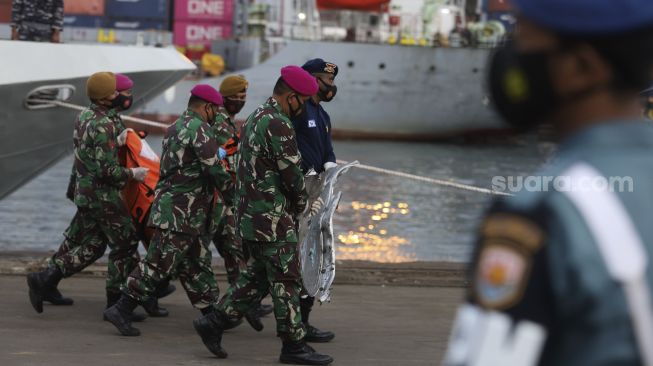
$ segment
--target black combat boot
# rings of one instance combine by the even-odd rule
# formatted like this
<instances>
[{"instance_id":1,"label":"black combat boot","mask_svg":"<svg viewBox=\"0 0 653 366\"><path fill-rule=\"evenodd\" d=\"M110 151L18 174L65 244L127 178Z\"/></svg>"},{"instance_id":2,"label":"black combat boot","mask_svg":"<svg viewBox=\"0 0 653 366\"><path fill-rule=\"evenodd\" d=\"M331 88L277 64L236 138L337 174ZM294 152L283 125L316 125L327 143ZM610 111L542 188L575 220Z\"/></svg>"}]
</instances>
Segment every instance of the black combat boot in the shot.
<instances>
[{"instance_id":1,"label":"black combat boot","mask_svg":"<svg viewBox=\"0 0 653 366\"><path fill-rule=\"evenodd\" d=\"M141 306L143 306L149 316L154 317L166 317L170 314L169 313L167 309L159 306L158 302L158 298L154 297L156 298L151 298Z\"/></svg>"},{"instance_id":2,"label":"black combat boot","mask_svg":"<svg viewBox=\"0 0 653 366\"><path fill-rule=\"evenodd\" d=\"M332 331L323 331L305 322L305 325L307 333L305 339L308 342L320 343L324 343L329 342L334 339L335 335Z\"/></svg>"},{"instance_id":3,"label":"black combat boot","mask_svg":"<svg viewBox=\"0 0 653 366\"><path fill-rule=\"evenodd\" d=\"M260 319L261 318L273 312L273 305L264 305L259 303L255 308L247 312L244 316L252 328L258 331L262 331L264 327ZM228 318L225 328L225 330L232 329L242 324L242 318Z\"/></svg>"},{"instance_id":4,"label":"black combat boot","mask_svg":"<svg viewBox=\"0 0 653 366\"><path fill-rule=\"evenodd\" d=\"M48 295L51 294L52 289L56 290L56 286L63 276L60 270L55 267L53 268L49 267L45 270L40 272L31 273L27 275L27 281L29 289L29 295L30 301L34 309L39 313L43 313L43 302Z\"/></svg>"},{"instance_id":5,"label":"black combat boot","mask_svg":"<svg viewBox=\"0 0 653 366\"><path fill-rule=\"evenodd\" d=\"M235 328L242 324L243 320L243 318L229 317L226 320L224 328L225 331L228 330Z\"/></svg>"},{"instance_id":6,"label":"black combat boot","mask_svg":"<svg viewBox=\"0 0 653 366\"><path fill-rule=\"evenodd\" d=\"M227 358L228 355L226 351L222 348L221 343L222 336L227 322L227 318L223 313L216 311L206 311L201 317L193 321L193 324L196 331L200 336L207 349L219 358Z\"/></svg>"},{"instance_id":7,"label":"black combat boot","mask_svg":"<svg viewBox=\"0 0 653 366\"><path fill-rule=\"evenodd\" d=\"M259 332L263 330L264 326L261 321L259 313L259 309L258 306L253 306L248 310L244 316L247 321L253 329Z\"/></svg>"},{"instance_id":8,"label":"black combat boot","mask_svg":"<svg viewBox=\"0 0 653 366\"><path fill-rule=\"evenodd\" d=\"M176 289L176 287L167 280L160 282L155 291L154 296L159 299L163 298L173 293Z\"/></svg>"},{"instance_id":9,"label":"black combat boot","mask_svg":"<svg viewBox=\"0 0 653 366\"><path fill-rule=\"evenodd\" d=\"M281 363L288 364L311 365L327 365L333 362L333 358L327 355L321 354L315 351L312 347L308 346L304 340L300 341L284 341L279 359Z\"/></svg>"},{"instance_id":10,"label":"black combat boot","mask_svg":"<svg viewBox=\"0 0 653 366\"><path fill-rule=\"evenodd\" d=\"M140 331L136 328L132 327L131 323L132 323L133 310L137 307L138 303L130 297L124 294L122 294L119 300L115 304L104 311L104 315L107 321L111 322L119 331L123 336L140 336Z\"/></svg>"},{"instance_id":11,"label":"black combat boot","mask_svg":"<svg viewBox=\"0 0 653 366\"><path fill-rule=\"evenodd\" d=\"M121 292L113 292L107 291L106 294L107 300L107 304L105 309L107 309L116 304L118 300L119 300L121 296ZM147 317L147 315L140 313L132 313L131 321L134 322L143 322ZM103 319L104 321L108 321L107 317L103 313Z\"/></svg>"},{"instance_id":12,"label":"black combat boot","mask_svg":"<svg viewBox=\"0 0 653 366\"><path fill-rule=\"evenodd\" d=\"M49 302L53 305L62 306L68 306L73 305L74 301L72 298L64 297L56 287L48 290L43 296L43 300Z\"/></svg>"},{"instance_id":13,"label":"black combat boot","mask_svg":"<svg viewBox=\"0 0 653 366\"><path fill-rule=\"evenodd\" d=\"M307 333L305 339L306 342L324 343L329 342L335 337L335 333L328 331L323 331L309 324L309 317L314 301L314 297L308 297L300 299L300 309L302 320L306 329Z\"/></svg>"},{"instance_id":14,"label":"black combat boot","mask_svg":"<svg viewBox=\"0 0 653 366\"><path fill-rule=\"evenodd\" d=\"M43 296L43 300L49 302L54 305L59 305L68 306L73 305L74 301L70 298L64 297L57 288L59 282L63 276L56 278L56 279L50 288L47 289Z\"/></svg>"}]
</instances>

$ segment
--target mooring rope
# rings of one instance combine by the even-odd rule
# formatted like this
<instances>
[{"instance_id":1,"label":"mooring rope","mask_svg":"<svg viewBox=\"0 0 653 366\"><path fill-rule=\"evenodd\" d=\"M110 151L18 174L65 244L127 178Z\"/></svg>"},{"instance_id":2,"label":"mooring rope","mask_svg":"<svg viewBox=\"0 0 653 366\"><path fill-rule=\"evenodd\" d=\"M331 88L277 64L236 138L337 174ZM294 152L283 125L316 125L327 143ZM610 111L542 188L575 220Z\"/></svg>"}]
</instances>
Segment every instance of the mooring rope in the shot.
<instances>
[{"instance_id":1,"label":"mooring rope","mask_svg":"<svg viewBox=\"0 0 653 366\"><path fill-rule=\"evenodd\" d=\"M490 189L473 186L453 181L437 179L406 173L399 171L392 170L361 164L359 164L354 166L354 167L378 173L390 175L439 185L480 193L497 195L510 196L513 194L496 191ZM337 164L346 164L349 162L342 160L337 160Z\"/></svg>"},{"instance_id":2,"label":"mooring rope","mask_svg":"<svg viewBox=\"0 0 653 366\"><path fill-rule=\"evenodd\" d=\"M27 102L36 102L45 104L49 104L71 109L81 111L85 110L88 107L78 105L56 100L38 99L34 98L30 98ZM165 129L169 127L169 125L164 123L152 121L144 119L129 116L121 115L121 118L126 121L132 122L137 124L156 127L160 127Z\"/></svg>"}]
</instances>

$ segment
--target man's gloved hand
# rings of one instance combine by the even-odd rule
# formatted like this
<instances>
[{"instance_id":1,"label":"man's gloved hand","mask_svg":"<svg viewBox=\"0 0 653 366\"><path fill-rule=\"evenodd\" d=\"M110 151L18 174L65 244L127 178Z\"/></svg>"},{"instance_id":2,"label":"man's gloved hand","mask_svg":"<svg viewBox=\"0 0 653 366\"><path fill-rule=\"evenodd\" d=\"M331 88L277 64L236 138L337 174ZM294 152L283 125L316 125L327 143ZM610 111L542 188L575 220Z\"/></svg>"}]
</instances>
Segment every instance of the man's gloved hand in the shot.
<instances>
[{"instance_id":1,"label":"man's gloved hand","mask_svg":"<svg viewBox=\"0 0 653 366\"><path fill-rule=\"evenodd\" d=\"M133 131L133 129L129 128L124 129L117 138L118 147L119 146L123 146L126 144L126 140L128 132L129 131Z\"/></svg>"},{"instance_id":2,"label":"man's gloved hand","mask_svg":"<svg viewBox=\"0 0 653 366\"><path fill-rule=\"evenodd\" d=\"M227 155L227 154L226 150L221 147L219 147L218 152L218 156L220 160L224 160Z\"/></svg>"},{"instance_id":3,"label":"man's gloved hand","mask_svg":"<svg viewBox=\"0 0 653 366\"><path fill-rule=\"evenodd\" d=\"M326 171L332 168L337 167L337 163L333 162L326 162L323 166L325 170Z\"/></svg>"},{"instance_id":4,"label":"man's gloved hand","mask_svg":"<svg viewBox=\"0 0 653 366\"><path fill-rule=\"evenodd\" d=\"M143 182L149 170L148 168L136 167L134 168L130 168L133 177L136 181Z\"/></svg>"},{"instance_id":5,"label":"man's gloved hand","mask_svg":"<svg viewBox=\"0 0 653 366\"><path fill-rule=\"evenodd\" d=\"M312 204L310 208L310 216L314 216L317 214L324 204L324 202L321 197L318 197Z\"/></svg>"}]
</instances>

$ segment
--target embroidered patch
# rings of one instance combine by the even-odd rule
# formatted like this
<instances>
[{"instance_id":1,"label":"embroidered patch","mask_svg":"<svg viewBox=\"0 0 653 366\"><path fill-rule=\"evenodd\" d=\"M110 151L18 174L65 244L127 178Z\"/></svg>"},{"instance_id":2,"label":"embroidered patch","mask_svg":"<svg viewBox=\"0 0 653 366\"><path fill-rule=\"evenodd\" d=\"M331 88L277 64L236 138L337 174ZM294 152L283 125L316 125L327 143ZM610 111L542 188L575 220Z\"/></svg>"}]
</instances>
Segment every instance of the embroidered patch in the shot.
<instances>
[{"instance_id":1,"label":"embroidered patch","mask_svg":"<svg viewBox=\"0 0 653 366\"><path fill-rule=\"evenodd\" d=\"M525 286L528 281L528 272L530 268L530 257L510 245L485 243L479 257L473 288L474 294L478 302L485 307L492 309L505 309L515 304L522 298Z\"/></svg>"},{"instance_id":2,"label":"embroidered patch","mask_svg":"<svg viewBox=\"0 0 653 366\"><path fill-rule=\"evenodd\" d=\"M316 123L315 120L308 120L308 126L309 128L313 128L316 127Z\"/></svg>"},{"instance_id":3,"label":"embroidered patch","mask_svg":"<svg viewBox=\"0 0 653 366\"><path fill-rule=\"evenodd\" d=\"M328 73L334 74L337 66L335 64L326 62L325 65L324 71Z\"/></svg>"}]
</instances>

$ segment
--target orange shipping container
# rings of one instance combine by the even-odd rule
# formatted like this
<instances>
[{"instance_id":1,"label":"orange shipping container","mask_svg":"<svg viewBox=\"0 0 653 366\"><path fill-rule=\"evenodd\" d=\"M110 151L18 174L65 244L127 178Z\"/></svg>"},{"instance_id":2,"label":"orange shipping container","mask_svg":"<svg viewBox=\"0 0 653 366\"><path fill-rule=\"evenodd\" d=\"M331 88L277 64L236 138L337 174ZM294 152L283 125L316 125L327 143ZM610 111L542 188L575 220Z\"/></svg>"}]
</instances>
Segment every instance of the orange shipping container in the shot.
<instances>
[{"instance_id":1,"label":"orange shipping container","mask_svg":"<svg viewBox=\"0 0 653 366\"><path fill-rule=\"evenodd\" d=\"M87 15L100 16L104 15L105 11L105 0L64 0L64 13L74 15Z\"/></svg>"},{"instance_id":2,"label":"orange shipping container","mask_svg":"<svg viewBox=\"0 0 653 366\"><path fill-rule=\"evenodd\" d=\"M11 1L0 1L0 23L10 23L11 21Z\"/></svg>"},{"instance_id":3,"label":"orange shipping container","mask_svg":"<svg viewBox=\"0 0 653 366\"><path fill-rule=\"evenodd\" d=\"M488 6L487 8L488 12L508 12L512 11L512 7L511 2L510 0L489 0L487 4Z\"/></svg>"}]
</instances>

